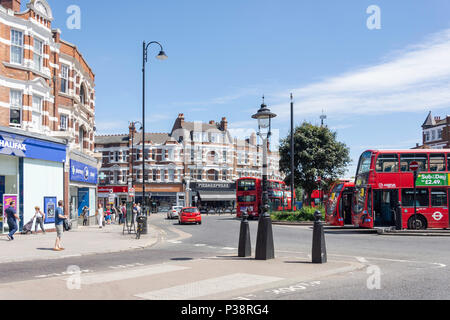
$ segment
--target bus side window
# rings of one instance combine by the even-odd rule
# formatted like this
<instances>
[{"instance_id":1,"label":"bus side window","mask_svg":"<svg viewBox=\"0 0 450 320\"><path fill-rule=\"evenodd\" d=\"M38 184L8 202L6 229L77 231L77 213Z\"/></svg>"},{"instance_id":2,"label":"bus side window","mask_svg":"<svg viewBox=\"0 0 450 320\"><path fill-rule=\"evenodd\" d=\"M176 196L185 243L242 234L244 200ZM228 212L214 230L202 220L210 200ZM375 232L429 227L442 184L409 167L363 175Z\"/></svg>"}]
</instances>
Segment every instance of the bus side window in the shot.
<instances>
[{"instance_id":1,"label":"bus side window","mask_svg":"<svg viewBox=\"0 0 450 320\"><path fill-rule=\"evenodd\" d=\"M416 206L419 207L429 207L429 194L428 189L417 189L416 192ZM414 207L414 189L403 189L402 192L402 206L405 207Z\"/></svg>"},{"instance_id":2,"label":"bus side window","mask_svg":"<svg viewBox=\"0 0 450 320\"><path fill-rule=\"evenodd\" d=\"M376 171L379 172L398 172L398 155L396 154L383 154L378 157L376 165Z\"/></svg>"},{"instance_id":3,"label":"bus side window","mask_svg":"<svg viewBox=\"0 0 450 320\"><path fill-rule=\"evenodd\" d=\"M410 163L416 161L414 162L418 162L419 166L419 171L422 172L427 172L428 170L428 155L426 154L401 154L401 171L404 172L409 172L410 170Z\"/></svg>"},{"instance_id":4,"label":"bus side window","mask_svg":"<svg viewBox=\"0 0 450 320\"><path fill-rule=\"evenodd\" d=\"M445 189L432 189L431 192L431 206L434 207L447 207L447 193Z\"/></svg>"},{"instance_id":5,"label":"bus side window","mask_svg":"<svg viewBox=\"0 0 450 320\"><path fill-rule=\"evenodd\" d=\"M443 154L434 154L430 155L430 171L433 172L441 172L445 171L445 155Z\"/></svg>"}]
</instances>

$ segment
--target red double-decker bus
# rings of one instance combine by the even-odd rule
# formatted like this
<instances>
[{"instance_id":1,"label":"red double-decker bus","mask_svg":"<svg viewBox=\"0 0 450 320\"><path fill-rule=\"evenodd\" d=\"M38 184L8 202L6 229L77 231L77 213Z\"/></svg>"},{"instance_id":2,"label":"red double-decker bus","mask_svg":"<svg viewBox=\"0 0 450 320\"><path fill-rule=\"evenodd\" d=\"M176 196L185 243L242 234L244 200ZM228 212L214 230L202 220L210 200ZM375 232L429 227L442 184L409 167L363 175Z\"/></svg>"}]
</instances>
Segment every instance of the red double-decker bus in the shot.
<instances>
[{"instance_id":1,"label":"red double-decker bus","mask_svg":"<svg viewBox=\"0 0 450 320\"><path fill-rule=\"evenodd\" d=\"M378 226L393 226L400 222L396 220L396 209L400 202L401 209L401 228L418 229L435 228L440 229L449 228L450 184L450 149L428 150L370 150L363 153L360 158L357 170L352 209L352 216L353 224L358 227L371 228ZM419 165L419 173L416 182L416 190L414 198L414 174L409 166L416 161ZM415 213L413 207L417 208Z\"/></svg>"},{"instance_id":2,"label":"red double-decker bus","mask_svg":"<svg viewBox=\"0 0 450 320\"><path fill-rule=\"evenodd\" d=\"M259 217L259 213L262 200L262 180L257 178L247 177L249 178L242 178L237 181L237 216L238 218L242 216L242 212L246 212L249 214L249 218Z\"/></svg>"},{"instance_id":3,"label":"red double-decker bus","mask_svg":"<svg viewBox=\"0 0 450 320\"><path fill-rule=\"evenodd\" d=\"M292 209L292 195L291 190L289 186L285 186L284 195L284 210L287 211L291 211ZM294 189L294 199L296 199L296 194ZM295 202L294 205L294 211L297 209L296 206Z\"/></svg>"},{"instance_id":4,"label":"red double-decker bus","mask_svg":"<svg viewBox=\"0 0 450 320\"><path fill-rule=\"evenodd\" d=\"M248 213L250 219L259 217L259 214L261 210L262 200L262 179L250 177L242 178L237 181L237 218L241 217L244 211ZM289 203L285 196L286 185L283 181L273 180L268 180L268 191L270 210L275 211L283 211L289 209Z\"/></svg>"},{"instance_id":5,"label":"red double-decker bus","mask_svg":"<svg viewBox=\"0 0 450 320\"><path fill-rule=\"evenodd\" d=\"M348 225L352 224L352 213L351 209L352 205L352 199L355 187L355 183L348 180L342 180L335 183L330 190L330 192L327 196L327 199L325 203L326 217L326 222L331 225L336 226L341 226Z\"/></svg>"},{"instance_id":6,"label":"red double-decker bus","mask_svg":"<svg viewBox=\"0 0 450 320\"><path fill-rule=\"evenodd\" d=\"M284 211L287 206L287 203L285 203L285 196L284 198L285 186L286 186L284 181L272 180L268 180L268 187L269 201L271 208L272 211Z\"/></svg>"}]
</instances>

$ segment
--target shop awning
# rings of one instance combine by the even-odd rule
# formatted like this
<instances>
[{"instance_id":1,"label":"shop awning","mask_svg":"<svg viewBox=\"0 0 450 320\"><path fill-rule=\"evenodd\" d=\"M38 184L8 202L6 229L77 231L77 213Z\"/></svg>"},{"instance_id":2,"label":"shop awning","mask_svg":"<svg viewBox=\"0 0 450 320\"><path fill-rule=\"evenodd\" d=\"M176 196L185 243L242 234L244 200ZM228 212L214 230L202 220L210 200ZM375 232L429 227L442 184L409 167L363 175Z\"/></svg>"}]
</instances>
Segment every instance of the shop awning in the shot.
<instances>
[{"instance_id":1,"label":"shop awning","mask_svg":"<svg viewBox=\"0 0 450 320\"><path fill-rule=\"evenodd\" d=\"M236 193L232 191L231 192L227 191L222 192L202 191L198 191L200 198L201 201L236 201Z\"/></svg>"}]
</instances>

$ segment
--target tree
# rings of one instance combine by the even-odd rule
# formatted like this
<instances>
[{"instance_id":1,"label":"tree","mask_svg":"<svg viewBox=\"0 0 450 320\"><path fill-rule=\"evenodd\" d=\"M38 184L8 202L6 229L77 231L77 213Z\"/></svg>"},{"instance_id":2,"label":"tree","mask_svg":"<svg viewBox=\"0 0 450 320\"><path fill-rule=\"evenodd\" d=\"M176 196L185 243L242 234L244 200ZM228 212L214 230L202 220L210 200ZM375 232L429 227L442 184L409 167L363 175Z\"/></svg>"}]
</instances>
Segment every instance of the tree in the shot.
<instances>
[{"instance_id":1,"label":"tree","mask_svg":"<svg viewBox=\"0 0 450 320\"><path fill-rule=\"evenodd\" d=\"M313 191L319 188L317 181L318 176L322 179L321 189L324 190L335 181L344 175L347 166L351 160L349 156L349 148L343 143L337 141L337 133L330 130L326 127L315 126L306 122L295 128L294 137L295 152L294 157L294 179L296 186L300 186L305 192L308 198L308 202ZM286 176L286 183L290 185L291 177L291 138L290 134L286 138L281 140L280 145L280 169Z\"/></svg>"}]
</instances>

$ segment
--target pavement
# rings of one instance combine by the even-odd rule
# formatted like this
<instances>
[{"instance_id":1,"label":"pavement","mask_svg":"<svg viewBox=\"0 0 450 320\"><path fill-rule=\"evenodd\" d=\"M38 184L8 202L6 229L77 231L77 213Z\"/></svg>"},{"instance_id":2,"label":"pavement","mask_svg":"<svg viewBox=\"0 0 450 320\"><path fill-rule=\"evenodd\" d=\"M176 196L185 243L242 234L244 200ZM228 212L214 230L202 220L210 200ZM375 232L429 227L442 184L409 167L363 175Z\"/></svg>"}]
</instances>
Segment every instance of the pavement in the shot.
<instances>
[{"instance_id":1,"label":"pavement","mask_svg":"<svg viewBox=\"0 0 450 320\"><path fill-rule=\"evenodd\" d=\"M235 252L211 254L197 258L187 258L169 259L165 262L149 263L138 263L124 269L114 265L100 269L94 267L89 270L83 270L78 279L69 273L65 272L39 276L11 283L0 284L0 299L53 300L67 299L72 300L100 299L113 300L235 300L281 299L286 294L309 287L318 286L326 279L365 268L364 264L355 259L329 258L327 264L312 264L309 253L287 252L278 252L276 259L265 261L256 261L254 257L239 258ZM0 265L12 262L37 261L60 259L62 263L84 256L135 250L138 255L140 249L163 246L159 250L169 246L177 246L177 243L165 242L166 232L158 226L152 225L150 219L149 234L136 241L135 235L122 234L123 226L111 225L101 229L97 227L82 227L63 234L63 246L67 249L60 252L52 251L56 235L52 233L32 235L17 235L15 241L0 240ZM178 230L175 240L188 239L191 235ZM79 288L72 289L78 282Z\"/></svg>"},{"instance_id":2,"label":"pavement","mask_svg":"<svg viewBox=\"0 0 450 320\"><path fill-rule=\"evenodd\" d=\"M56 238L56 232L51 232L28 235L23 235L16 233L14 241L8 241L6 234L0 238L0 264L14 262L19 262L37 260L43 260L60 259L72 257L78 257L88 255L117 252L147 248L156 244L160 236L159 230L150 225L147 235L142 235L141 239L137 240L135 235L126 233L123 236L123 226L115 225L108 225L101 229L97 226L79 227L68 232L64 232L62 239L62 245L66 250L58 252L53 251Z\"/></svg>"}]
</instances>

